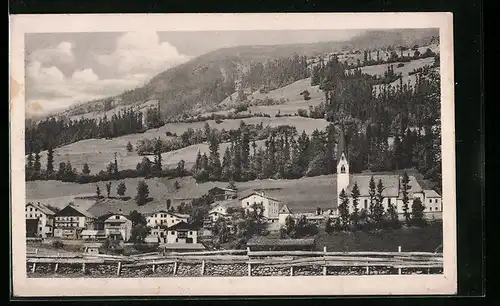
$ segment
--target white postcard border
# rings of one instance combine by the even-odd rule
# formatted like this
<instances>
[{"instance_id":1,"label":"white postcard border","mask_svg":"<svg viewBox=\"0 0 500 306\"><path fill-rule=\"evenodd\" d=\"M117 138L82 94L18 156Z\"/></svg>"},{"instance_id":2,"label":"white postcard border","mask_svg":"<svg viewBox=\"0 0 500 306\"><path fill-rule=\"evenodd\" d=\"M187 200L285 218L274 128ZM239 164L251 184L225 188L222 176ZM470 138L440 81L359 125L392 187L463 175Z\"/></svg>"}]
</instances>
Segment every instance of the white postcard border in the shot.
<instances>
[{"instance_id":1,"label":"white postcard border","mask_svg":"<svg viewBox=\"0 0 500 306\"><path fill-rule=\"evenodd\" d=\"M455 294L457 290L455 164L453 53L452 13L321 13L317 14L290 13L286 14L155 14L17 15L10 17L11 32L10 67L10 136L11 180L12 274L13 296L142 296L173 295L177 296L214 295L379 295ZM146 278L117 278L99 279L73 278L69 279L59 278L42 279L26 278L26 258L24 205L25 197L24 164L24 119L25 113L24 68L24 33L77 32L123 32L144 29L160 31L265 30L373 29L388 29L393 28L440 28L442 145L443 191L443 239L444 275L348 276L243 277Z\"/></svg>"}]
</instances>

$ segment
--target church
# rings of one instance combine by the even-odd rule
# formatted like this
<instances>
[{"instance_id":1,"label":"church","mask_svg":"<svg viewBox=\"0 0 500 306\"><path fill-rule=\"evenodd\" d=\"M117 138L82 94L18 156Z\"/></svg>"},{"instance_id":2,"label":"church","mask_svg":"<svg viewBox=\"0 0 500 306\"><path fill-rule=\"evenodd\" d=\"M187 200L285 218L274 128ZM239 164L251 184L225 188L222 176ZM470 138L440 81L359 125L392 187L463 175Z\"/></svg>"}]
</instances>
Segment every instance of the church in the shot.
<instances>
[{"instance_id":1,"label":"church","mask_svg":"<svg viewBox=\"0 0 500 306\"><path fill-rule=\"evenodd\" d=\"M385 189L382 193L383 197L383 204L385 211L391 205L395 206L397 212L401 215L404 213L403 207L402 180L402 175L395 174L391 175L351 174L349 171L349 165L347 147L345 144L344 136L342 132L338 146L337 154L338 158L337 171L337 207L341 202L339 196L344 189L349 199L349 212L353 212L352 191L353 187L357 183L360 194L358 204L358 210L369 209L370 204L369 185L372 175L377 186L380 179ZM442 204L441 197L436 191L429 189L424 189L414 176L409 175L409 184L410 188L408 192L409 201L408 205L410 213L414 199L419 198L425 207L424 214L428 219L442 219Z\"/></svg>"}]
</instances>

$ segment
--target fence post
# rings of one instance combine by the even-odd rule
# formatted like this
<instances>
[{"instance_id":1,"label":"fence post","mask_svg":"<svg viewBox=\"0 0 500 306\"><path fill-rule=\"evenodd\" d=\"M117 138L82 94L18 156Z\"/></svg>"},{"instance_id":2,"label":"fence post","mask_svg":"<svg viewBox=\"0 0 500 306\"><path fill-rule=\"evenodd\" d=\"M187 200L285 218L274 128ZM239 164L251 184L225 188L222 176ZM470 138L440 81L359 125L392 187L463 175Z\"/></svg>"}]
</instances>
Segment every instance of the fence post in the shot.
<instances>
[{"instance_id":1,"label":"fence post","mask_svg":"<svg viewBox=\"0 0 500 306\"><path fill-rule=\"evenodd\" d=\"M402 273L401 268L402 267L398 268L398 274L401 275ZM401 253L401 246L398 246L398 252Z\"/></svg>"},{"instance_id":2,"label":"fence post","mask_svg":"<svg viewBox=\"0 0 500 306\"><path fill-rule=\"evenodd\" d=\"M32 272L33 274L36 270L36 262L34 262L32 268Z\"/></svg>"},{"instance_id":3,"label":"fence post","mask_svg":"<svg viewBox=\"0 0 500 306\"><path fill-rule=\"evenodd\" d=\"M83 262L82 265L82 272L85 273L85 267L86 269L85 265L85 262Z\"/></svg>"},{"instance_id":4,"label":"fence post","mask_svg":"<svg viewBox=\"0 0 500 306\"><path fill-rule=\"evenodd\" d=\"M204 275L205 265L205 260L202 260L201 271L201 275Z\"/></svg>"},{"instance_id":5,"label":"fence post","mask_svg":"<svg viewBox=\"0 0 500 306\"><path fill-rule=\"evenodd\" d=\"M177 260L174 262L173 275L176 275L177 271L177 267L178 265Z\"/></svg>"},{"instance_id":6,"label":"fence post","mask_svg":"<svg viewBox=\"0 0 500 306\"><path fill-rule=\"evenodd\" d=\"M366 266L366 274L369 275L370 274L369 267L370 266Z\"/></svg>"},{"instance_id":7,"label":"fence post","mask_svg":"<svg viewBox=\"0 0 500 306\"><path fill-rule=\"evenodd\" d=\"M248 276L251 276L251 263L248 263Z\"/></svg>"},{"instance_id":8,"label":"fence post","mask_svg":"<svg viewBox=\"0 0 500 306\"><path fill-rule=\"evenodd\" d=\"M291 266L290 269L290 276L293 276L293 266Z\"/></svg>"},{"instance_id":9,"label":"fence post","mask_svg":"<svg viewBox=\"0 0 500 306\"><path fill-rule=\"evenodd\" d=\"M121 272L121 268L122 264L121 262L118 262L117 272L117 276L120 276Z\"/></svg>"},{"instance_id":10,"label":"fence post","mask_svg":"<svg viewBox=\"0 0 500 306\"><path fill-rule=\"evenodd\" d=\"M324 261L323 272L323 276L326 276L327 274L326 258L327 247L325 245L323 249L324 257Z\"/></svg>"},{"instance_id":11,"label":"fence post","mask_svg":"<svg viewBox=\"0 0 500 306\"><path fill-rule=\"evenodd\" d=\"M54 272L57 272L59 264L60 263L56 263L55 265Z\"/></svg>"},{"instance_id":12,"label":"fence post","mask_svg":"<svg viewBox=\"0 0 500 306\"><path fill-rule=\"evenodd\" d=\"M35 249L35 254L38 254L38 248Z\"/></svg>"},{"instance_id":13,"label":"fence post","mask_svg":"<svg viewBox=\"0 0 500 306\"><path fill-rule=\"evenodd\" d=\"M152 272L155 273L155 264L152 264Z\"/></svg>"}]
</instances>

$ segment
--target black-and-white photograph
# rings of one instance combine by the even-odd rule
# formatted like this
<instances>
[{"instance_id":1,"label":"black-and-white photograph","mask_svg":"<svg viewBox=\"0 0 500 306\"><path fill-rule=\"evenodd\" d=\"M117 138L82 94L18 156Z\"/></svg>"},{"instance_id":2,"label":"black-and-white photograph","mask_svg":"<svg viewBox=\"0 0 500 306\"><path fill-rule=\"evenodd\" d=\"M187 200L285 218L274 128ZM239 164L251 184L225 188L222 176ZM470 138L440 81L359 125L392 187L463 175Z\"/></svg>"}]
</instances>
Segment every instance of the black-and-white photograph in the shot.
<instances>
[{"instance_id":1,"label":"black-and-white photograph","mask_svg":"<svg viewBox=\"0 0 500 306\"><path fill-rule=\"evenodd\" d=\"M23 203L25 224L17 223L12 231L22 231L25 236L25 274L28 279L81 278L90 283L100 278L170 278L243 277L259 283L259 277L342 276L375 276L443 275L444 217L448 209L455 209L454 197L443 197L442 104L442 47L439 27L408 27L393 28L228 30L179 31L163 30L49 32L24 34L24 161L25 197Z\"/></svg>"}]
</instances>

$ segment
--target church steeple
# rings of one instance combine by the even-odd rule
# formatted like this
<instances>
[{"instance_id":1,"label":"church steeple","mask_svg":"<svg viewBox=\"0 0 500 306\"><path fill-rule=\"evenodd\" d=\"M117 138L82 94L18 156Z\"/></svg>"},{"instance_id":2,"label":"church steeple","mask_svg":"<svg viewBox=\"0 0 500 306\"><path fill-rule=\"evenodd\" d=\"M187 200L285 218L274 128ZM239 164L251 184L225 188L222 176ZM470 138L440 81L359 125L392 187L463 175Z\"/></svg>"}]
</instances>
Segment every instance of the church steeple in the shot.
<instances>
[{"instance_id":1,"label":"church steeple","mask_svg":"<svg viewBox=\"0 0 500 306\"><path fill-rule=\"evenodd\" d=\"M340 132L340 136L337 151L337 163L338 161L337 168L337 206L340 202L339 196L343 190L347 192L347 188L350 180L349 167L347 147L343 127L341 127Z\"/></svg>"}]
</instances>

